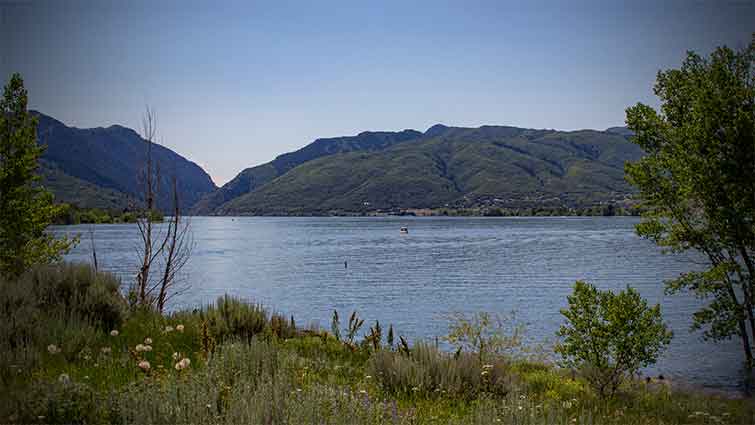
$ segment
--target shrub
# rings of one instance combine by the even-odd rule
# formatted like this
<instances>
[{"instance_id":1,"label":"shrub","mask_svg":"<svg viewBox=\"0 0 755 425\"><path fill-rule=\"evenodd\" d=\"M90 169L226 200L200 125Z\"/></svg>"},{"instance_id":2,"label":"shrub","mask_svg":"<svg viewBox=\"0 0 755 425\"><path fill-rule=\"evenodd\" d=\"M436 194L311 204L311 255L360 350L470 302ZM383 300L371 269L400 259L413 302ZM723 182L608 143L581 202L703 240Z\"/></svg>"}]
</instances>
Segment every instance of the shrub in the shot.
<instances>
[{"instance_id":1,"label":"shrub","mask_svg":"<svg viewBox=\"0 0 755 425\"><path fill-rule=\"evenodd\" d=\"M484 362L489 359L503 355L513 355L521 346L521 336L523 332L523 327L515 322L514 318L485 312L476 313L470 316L457 312L449 315L449 333L442 338L458 351L464 351L478 354L480 362Z\"/></svg>"},{"instance_id":2,"label":"shrub","mask_svg":"<svg viewBox=\"0 0 755 425\"><path fill-rule=\"evenodd\" d=\"M120 282L113 275L94 271L89 265L62 264L39 266L32 269L17 279L12 281L0 279L0 315L3 319L0 329L3 344L7 344L11 347L24 343L32 342L36 336L46 331L42 328L69 326L79 322L82 326L90 325L99 329L112 329L118 327L125 320L126 304L119 291Z\"/></svg>"},{"instance_id":3,"label":"shrub","mask_svg":"<svg viewBox=\"0 0 755 425\"><path fill-rule=\"evenodd\" d=\"M96 272L90 265L61 263L60 264L41 266L34 268L19 278L15 284L31 297L38 308L44 311L60 309L89 321L103 329L111 329L117 327L124 321L126 313L126 303L120 292L121 283L114 275L103 272Z\"/></svg>"},{"instance_id":4,"label":"shrub","mask_svg":"<svg viewBox=\"0 0 755 425\"><path fill-rule=\"evenodd\" d=\"M602 397L613 396L626 376L635 372L640 368L654 363L661 352L670 341L672 334L662 321L659 304L651 308L638 292L630 287L616 295L609 291L600 291L588 283L577 281L572 295L568 297L569 308L561 311L567 320L557 333L564 341L556 347L556 351L562 355L566 364L582 370L586 378L594 387Z\"/></svg>"},{"instance_id":5,"label":"shrub","mask_svg":"<svg viewBox=\"0 0 755 425\"><path fill-rule=\"evenodd\" d=\"M510 391L512 378L506 363L501 360L487 364L480 364L477 355L469 353L462 353L455 355L441 352L434 346L421 342L414 345L408 355L387 351L376 351L368 362L368 371L374 375L385 391L399 395L437 396L442 395L455 396L471 400L483 392L498 395L504 395Z\"/></svg>"},{"instance_id":6,"label":"shrub","mask_svg":"<svg viewBox=\"0 0 755 425\"><path fill-rule=\"evenodd\" d=\"M200 314L206 322L210 333L220 344L228 339L243 339L249 343L254 336L262 333L269 321L269 315L266 309L260 305L248 303L228 295L218 298L214 305L207 306Z\"/></svg>"}]
</instances>

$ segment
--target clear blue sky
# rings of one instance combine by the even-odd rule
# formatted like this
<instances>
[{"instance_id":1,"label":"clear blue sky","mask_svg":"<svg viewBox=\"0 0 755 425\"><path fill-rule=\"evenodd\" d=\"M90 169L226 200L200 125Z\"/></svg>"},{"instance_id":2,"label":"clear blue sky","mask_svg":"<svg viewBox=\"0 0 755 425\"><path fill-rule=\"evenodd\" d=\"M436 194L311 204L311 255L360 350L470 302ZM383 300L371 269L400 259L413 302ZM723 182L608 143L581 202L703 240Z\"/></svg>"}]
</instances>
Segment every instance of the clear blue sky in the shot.
<instances>
[{"instance_id":1,"label":"clear blue sky","mask_svg":"<svg viewBox=\"0 0 755 425\"><path fill-rule=\"evenodd\" d=\"M253 2L206 2L76 1L38 2L0 0L0 75L5 81L11 72L21 72L30 91L30 106L76 127L108 126L115 123L137 128L146 103L158 111L160 142L202 165L219 185L227 181L242 169L268 161L279 154L299 148L318 137L349 135L366 130L425 129L435 123L464 126L491 124L560 129L603 128L624 124L624 108L639 101L655 104L651 87L658 69L678 66L688 48L706 54L717 45L745 47L755 29L755 1L551 2L505 1L350 1Z\"/></svg>"}]
</instances>

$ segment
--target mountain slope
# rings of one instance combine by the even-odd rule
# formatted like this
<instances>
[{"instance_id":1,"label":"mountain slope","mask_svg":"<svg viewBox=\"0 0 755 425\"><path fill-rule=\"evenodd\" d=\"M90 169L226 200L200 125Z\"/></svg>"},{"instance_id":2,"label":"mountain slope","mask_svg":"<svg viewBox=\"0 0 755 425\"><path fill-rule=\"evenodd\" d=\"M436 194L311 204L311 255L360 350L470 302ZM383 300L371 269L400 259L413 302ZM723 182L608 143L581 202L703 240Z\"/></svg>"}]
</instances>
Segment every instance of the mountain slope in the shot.
<instances>
[{"instance_id":1,"label":"mountain slope","mask_svg":"<svg viewBox=\"0 0 755 425\"><path fill-rule=\"evenodd\" d=\"M111 189L107 189L66 174L57 165L41 159L38 171L42 178L41 184L53 193L56 202L64 203L89 208L96 208L104 210L122 210L128 208L129 204L133 203L133 198L123 193Z\"/></svg>"},{"instance_id":2,"label":"mountain slope","mask_svg":"<svg viewBox=\"0 0 755 425\"><path fill-rule=\"evenodd\" d=\"M623 165L625 161L638 159L643 152L620 132L535 130L497 126L485 126L478 128L462 128L433 126L421 137L377 151L339 153L305 162L257 189L229 201L215 211L219 214L298 214L402 208L432 208L447 205L470 206L491 201L500 206L513 207L540 205L579 206L621 198L631 193L632 189L624 180Z\"/></svg>"},{"instance_id":3,"label":"mountain slope","mask_svg":"<svg viewBox=\"0 0 755 425\"><path fill-rule=\"evenodd\" d=\"M305 162L325 156L354 151L380 151L397 144L417 139L423 136L422 133L412 130L405 130L400 132L363 132L356 136L317 139L312 143L294 152L284 154L277 157L271 162L258 166L245 169L229 182L216 191L203 197L197 203L192 212L198 215L203 215L212 213L221 205L237 197L253 191Z\"/></svg>"},{"instance_id":4,"label":"mountain slope","mask_svg":"<svg viewBox=\"0 0 755 425\"><path fill-rule=\"evenodd\" d=\"M67 126L51 117L35 112L39 119L38 134L40 142L47 145L43 158L47 163L52 165L60 181L61 173L100 188L138 198L142 195L139 177L146 161L146 142L133 130L116 125L105 128L80 129ZM157 204L160 209L170 209L172 204L170 179L174 174L177 178L179 197L185 209L191 208L202 195L214 191L216 187L208 175L201 167L163 146L155 144L153 148L153 159L159 165L161 174ZM58 199L76 199L74 194L68 191L76 186L70 178L67 185L60 184L52 187ZM78 205L87 208L93 205Z\"/></svg>"}]
</instances>

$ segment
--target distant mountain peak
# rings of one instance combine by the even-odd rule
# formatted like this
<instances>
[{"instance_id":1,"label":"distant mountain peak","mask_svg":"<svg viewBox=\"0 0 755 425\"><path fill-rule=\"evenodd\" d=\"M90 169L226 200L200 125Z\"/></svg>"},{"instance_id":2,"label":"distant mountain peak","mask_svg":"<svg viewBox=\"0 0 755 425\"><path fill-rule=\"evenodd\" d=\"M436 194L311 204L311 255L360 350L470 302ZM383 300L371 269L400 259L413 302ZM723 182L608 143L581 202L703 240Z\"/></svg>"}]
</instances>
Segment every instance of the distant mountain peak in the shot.
<instances>
[{"instance_id":1,"label":"distant mountain peak","mask_svg":"<svg viewBox=\"0 0 755 425\"><path fill-rule=\"evenodd\" d=\"M617 126L615 127L611 127L604 130L608 133L616 134L627 137L629 136L633 136L634 134L635 133L628 128L624 126Z\"/></svg>"},{"instance_id":2,"label":"distant mountain peak","mask_svg":"<svg viewBox=\"0 0 755 425\"><path fill-rule=\"evenodd\" d=\"M428 137L434 137L439 135L445 132L451 128L447 126L439 123L432 126L425 131L424 135Z\"/></svg>"}]
</instances>

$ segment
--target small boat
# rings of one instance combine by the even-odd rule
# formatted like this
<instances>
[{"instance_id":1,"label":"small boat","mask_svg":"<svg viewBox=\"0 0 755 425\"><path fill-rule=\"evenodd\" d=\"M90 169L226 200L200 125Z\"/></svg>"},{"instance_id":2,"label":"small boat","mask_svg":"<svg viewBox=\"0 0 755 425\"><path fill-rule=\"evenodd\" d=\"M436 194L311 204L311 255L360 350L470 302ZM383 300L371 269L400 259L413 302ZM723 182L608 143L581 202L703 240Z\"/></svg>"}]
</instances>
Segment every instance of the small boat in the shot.
<instances>
[{"instance_id":1,"label":"small boat","mask_svg":"<svg viewBox=\"0 0 755 425\"><path fill-rule=\"evenodd\" d=\"M401 227L400 229L400 233L404 234L408 234L408 228L406 227Z\"/></svg>"}]
</instances>

